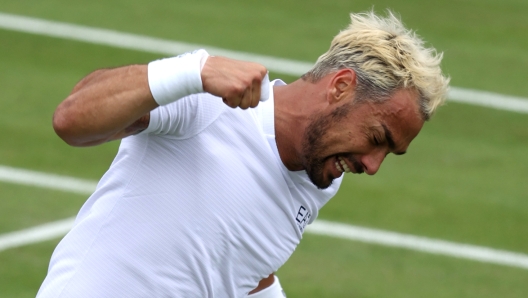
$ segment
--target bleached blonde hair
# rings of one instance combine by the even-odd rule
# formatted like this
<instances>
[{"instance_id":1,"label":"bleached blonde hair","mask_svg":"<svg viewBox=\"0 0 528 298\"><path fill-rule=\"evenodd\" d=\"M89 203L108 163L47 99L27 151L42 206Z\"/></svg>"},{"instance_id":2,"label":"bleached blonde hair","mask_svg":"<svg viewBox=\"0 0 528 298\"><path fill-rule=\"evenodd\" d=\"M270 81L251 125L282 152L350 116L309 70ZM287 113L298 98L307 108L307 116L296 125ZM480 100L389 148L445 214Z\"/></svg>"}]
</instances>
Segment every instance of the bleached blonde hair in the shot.
<instances>
[{"instance_id":1,"label":"bleached blonde hair","mask_svg":"<svg viewBox=\"0 0 528 298\"><path fill-rule=\"evenodd\" d=\"M428 120L438 107L444 103L448 91L449 78L442 75L440 65L443 55L432 48L425 48L423 40L416 35L413 31L406 29L399 18L389 11L387 17L383 18L376 15L371 11L363 13L351 14L351 24L334 38L328 51L320 56L313 68L302 77L306 80L318 81L328 74L346 68L354 70L357 78L357 99L362 100L372 100L380 102L389 98L391 94L400 89L409 88L417 90L420 96L420 109L424 119Z\"/></svg>"}]
</instances>

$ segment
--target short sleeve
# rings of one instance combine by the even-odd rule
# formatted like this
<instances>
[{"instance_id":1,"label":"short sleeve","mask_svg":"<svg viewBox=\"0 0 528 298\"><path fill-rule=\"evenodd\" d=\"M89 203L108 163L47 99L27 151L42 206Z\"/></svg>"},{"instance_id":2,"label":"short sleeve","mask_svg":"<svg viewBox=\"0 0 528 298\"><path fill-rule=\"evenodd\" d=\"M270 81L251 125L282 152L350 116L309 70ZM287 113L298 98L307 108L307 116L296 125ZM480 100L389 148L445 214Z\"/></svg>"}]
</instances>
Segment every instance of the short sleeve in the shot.
<instances>
[{"instance_id":1,"label":"short sleeve","mask_svg":"<svg viewBox=\"0 0 528 298\"><path fill-rule=\"evenodd\" d=\"M161 106L151 111L149 126L140 134L156 135L183 139L191 137L199 133L216 120L220 114L224 112L227 107L220 98L207 93L192 94L168 105Z\"/></svg>"}]
</instances>

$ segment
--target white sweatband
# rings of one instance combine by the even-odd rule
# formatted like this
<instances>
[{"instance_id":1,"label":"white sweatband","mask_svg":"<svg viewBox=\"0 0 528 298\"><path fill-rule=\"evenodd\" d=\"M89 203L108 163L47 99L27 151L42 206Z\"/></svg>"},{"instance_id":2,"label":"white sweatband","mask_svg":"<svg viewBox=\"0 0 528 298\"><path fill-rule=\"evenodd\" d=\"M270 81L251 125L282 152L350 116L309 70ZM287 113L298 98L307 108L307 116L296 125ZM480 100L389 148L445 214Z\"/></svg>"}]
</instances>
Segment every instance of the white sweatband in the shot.
<instances>
[{"instance_id":1,"label":"white sweatband","mask_svg":"<svg viewBox=\"0 0 528 298\"><path fill-rule=\"evenodd\" d=\"M283 298L287 297L281 286L279 280L277 276L274 276L274 280L273 284L266 288L260 291L253 294L246 296L249 298Z\"/></svg>"},{"instance_id":2,"label":"white sweatband","mask_svg":"<svg viewBox=\"0 0 528 298\"><path fill-rule=\"evenodd\" d=\"M189 95L204 92L201 77L201 70L209 55L205 50L201 49L190 53L186 53L176 57L169 58L153 61L148 64L148 81L151 93L154 99L160 106L168 104Z\"/></svg>"},{"instance_id":3,"label":"white sweatband","mask_svg":"<svg viewBox=\"0 0 528 298\"><path fill-rule=\"evenodd\" d=\"M261 85L261 94L260 101L263 102L268 100L270 95L270 85L269 74L267 73L263 79Z\"/></svg>"}]
</instances>

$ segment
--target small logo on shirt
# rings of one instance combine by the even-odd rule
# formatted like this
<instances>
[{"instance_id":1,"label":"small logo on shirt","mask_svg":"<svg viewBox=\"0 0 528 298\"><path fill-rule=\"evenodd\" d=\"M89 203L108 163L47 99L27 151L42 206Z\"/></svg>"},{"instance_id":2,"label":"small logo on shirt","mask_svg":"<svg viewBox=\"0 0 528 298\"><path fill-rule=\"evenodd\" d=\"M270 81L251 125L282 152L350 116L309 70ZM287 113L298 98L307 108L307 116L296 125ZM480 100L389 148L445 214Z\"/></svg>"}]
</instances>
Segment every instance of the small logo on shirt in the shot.
<instances>
[{"instance_id":1,"label":"small logo on shirt","mask_svg":"<svg viewBox=\"0 0 528 298\"><path fill-rule=\"evenodd\" d=\"M302 234L311 216L311 214L305 207L301 205L296 215L295 219L299 228L301 232Z\"/></svg>"}]
</instances>

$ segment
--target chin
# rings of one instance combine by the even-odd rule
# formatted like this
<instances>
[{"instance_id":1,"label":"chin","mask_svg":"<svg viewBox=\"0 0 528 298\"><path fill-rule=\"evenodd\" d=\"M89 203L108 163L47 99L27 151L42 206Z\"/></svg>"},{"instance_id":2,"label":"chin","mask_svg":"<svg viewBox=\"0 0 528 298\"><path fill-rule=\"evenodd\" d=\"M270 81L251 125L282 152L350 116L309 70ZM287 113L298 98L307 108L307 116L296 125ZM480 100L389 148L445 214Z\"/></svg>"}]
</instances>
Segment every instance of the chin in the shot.
<instances>
[{"instance_id":1,"label":"chin","mask_svg":"<svg viewBox=\"0 0 528 298\"><path fill-rule=\"evenodd\" d=\"M324 176L322 173L319 175L314 175L314 173L308 173L308 175L312 183L319 189L325 189L331 186L333 182L333 178L329 176L325 177Z\"/></svg>"},{"instance_id":2,"label":"chin","mask_svg":"<svg viewBox=\"0 0 528 298\"><path fill-rule=\"evenodd\" d=\"M320 183L318 186L316 183L316 186L320 189L326 189L332 185L333 181L333 179L331 180L325 181L324 183Z\"/></svg>"},{"instance_id":3,"label":"chin","mask_svg":"<svg viewBox=\"0 0 528 298\"><path fill-rule=\"evenodd\" d=\"M328 161L328 157L327 159L314 162L306 164L309 166L305 166L305 170L311 181L318 189L324 189L328 188L332 183L335 178L329 171L325 171L325 167Z\"/></svg>"}]
</instances>

